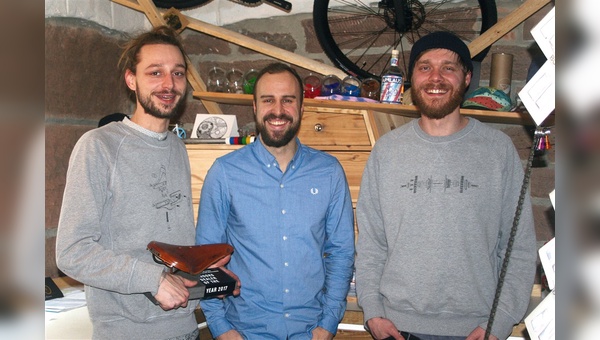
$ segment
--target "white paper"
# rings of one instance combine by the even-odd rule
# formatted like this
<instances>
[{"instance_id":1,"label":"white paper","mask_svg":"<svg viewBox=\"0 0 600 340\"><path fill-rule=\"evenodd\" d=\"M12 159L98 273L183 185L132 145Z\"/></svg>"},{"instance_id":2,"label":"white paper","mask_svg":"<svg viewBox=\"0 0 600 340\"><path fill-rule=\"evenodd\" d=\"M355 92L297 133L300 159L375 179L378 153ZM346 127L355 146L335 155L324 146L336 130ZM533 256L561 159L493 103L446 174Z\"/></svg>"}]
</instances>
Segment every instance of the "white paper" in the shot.
<instances>
[{"instance_id":1,"label":"white paper","mask_svg":"<svg viewBox=\"0 0 600 340\"><path fill-rule=\"evenodd\" d=\"M538 71L518 94L529 113L537 125L541 125L548 115L554 111L555 107L555 65L549 61L546 61L542 67Z\"/></svg>"},{"instance_id":2,"label":"white paper","mask_svg":"<svg viewBox=\"0 0 600 340\"><path fill-rule=\"evenodd\" d=\"M71 294L67 295L63 297L45 301L45 311L55 313L62 312L82 307L86 305L86 300L84 291L78 291Z\"/></svg>"},{"instance_id":3,"label":"white paper","mask_svg":"<svg viewBox=\"0 0 600 340\"><path fill-rule=\"evenodd\" d=\"M553 238L539 249L538 253L548 282L549 289L554 291L555 285L555 238Z\"/></svg>"},{"instance_id":4,"label":"white paper","mask_svg":"<svg viewBox=\"0 0 600 340\"><path fill-rule=\"evenodd\" d=\"M529 335L532 340L555 340L555 291L553 291L545 297L542 301L525 319L525 324L528 331Z\"/></svg>"},{"instance_id":5,"label":"white paper","mask_svg":"<svg viewBox=\"0 0 600 340\"><path fill-rule=\"evenodd\" d=\"M553 208L553 209L557 209L555 207L555 190L553 190L549 195L549 197L551 201Z\"/></svg>"},{"instance_id":6,"label":"white paper","mask_svg":"<svg viewBox=\"0 0 600 340\"><path fill-rule=\"evenodd\" d=\"M555 45L556 47L555 38L555 8L552 8L550 12L531 30L531 33L536 42L548 60L555 64Z\"/></svg>"},{"instance_id":7,"label":"white paper","mask_svg":"<svg viewBox=\"0 0 600 340\"><path fill-rule=\"evenodd\" d=\"M191 138L195 138L207 140L218 140L230 137L235 137L239 136L237 123L237 119L235 115L217 114L197 114L196 117L193 129L192 128Z\"/></svg>"}]
</instances>

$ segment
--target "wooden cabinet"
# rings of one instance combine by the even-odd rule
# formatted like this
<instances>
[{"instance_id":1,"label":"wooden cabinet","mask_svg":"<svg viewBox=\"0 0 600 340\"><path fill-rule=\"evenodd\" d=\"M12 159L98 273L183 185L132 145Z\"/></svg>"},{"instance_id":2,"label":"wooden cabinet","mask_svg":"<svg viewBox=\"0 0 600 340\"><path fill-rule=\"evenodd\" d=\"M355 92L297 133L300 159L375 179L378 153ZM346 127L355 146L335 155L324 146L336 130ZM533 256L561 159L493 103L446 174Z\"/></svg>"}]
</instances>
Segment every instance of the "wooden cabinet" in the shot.
<instances>
[{"instance_id":1,"label":"wooden cabinet","mask_svg":"<svg viewBox=\"0 0 600 340\"><path fill-rule=\"evenodd\" d=\"M372 113L366 110L338 109L306 106L301 125L299 136L302 143L329 153L339 160L346 174L350 189L354 207L356 206L362 173L372 148L378 135L372 124ZM223 145L190 143L186 145L190 161L192 176L192 196L195 214L196 218L201 189L207 172L213 163L215 159L244 146L236 145Z\"/></svg>"}]
</instances>

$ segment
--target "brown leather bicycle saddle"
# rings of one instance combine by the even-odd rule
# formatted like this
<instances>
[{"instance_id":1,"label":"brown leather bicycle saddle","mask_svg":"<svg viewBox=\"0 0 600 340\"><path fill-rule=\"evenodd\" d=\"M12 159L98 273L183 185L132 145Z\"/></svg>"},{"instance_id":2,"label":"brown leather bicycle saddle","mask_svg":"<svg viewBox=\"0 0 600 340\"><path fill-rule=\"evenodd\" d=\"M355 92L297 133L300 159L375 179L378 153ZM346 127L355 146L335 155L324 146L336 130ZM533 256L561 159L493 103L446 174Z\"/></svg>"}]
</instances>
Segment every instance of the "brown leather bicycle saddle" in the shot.
<instances>
[{"instance_id":1,"label":"brown leather bicycle saddle","mask_svg":"<svg viewBox=\"0 0 600 340\"><path fill-rule=\"evenodd\" d=\"M151 241L146 247L153 255L156 262L162 263L169 267L178 269L185 272L195 275L200 273L211 265L228 255L232 254L234 249L231 245L223 243L215 244L188 246L174 245L155 241Z\"/></svg>"}]
</instances>

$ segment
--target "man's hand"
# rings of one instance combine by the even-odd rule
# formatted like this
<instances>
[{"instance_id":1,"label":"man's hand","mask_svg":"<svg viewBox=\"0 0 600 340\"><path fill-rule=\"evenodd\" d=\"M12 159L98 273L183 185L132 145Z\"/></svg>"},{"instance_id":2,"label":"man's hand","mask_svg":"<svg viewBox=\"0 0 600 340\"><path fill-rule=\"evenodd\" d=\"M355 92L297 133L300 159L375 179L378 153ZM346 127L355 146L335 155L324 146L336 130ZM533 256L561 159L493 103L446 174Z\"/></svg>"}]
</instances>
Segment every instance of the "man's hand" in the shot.
<instances>
[{"instance_id":1,"label":"man's hand","mask_svg":"<svg viewBox=\"0 0 600 340\"><path fill-rule=\"evenodd\" d=\"M321 327L316 327L312 332L312 339L315 340L332 340L333 338L333 334Z\"/></svg>"},{"instance_id":2,"label":"man's hand","mask_svg":"<svg viewBox=\"0 0 600 340\"><path fill-rule=\"evenodd\" d=\"M236 274L224 267L230 260L231 259L231 255L227 255L227 256L218 261L209 267L210 268L219 268L224 271L224 272L230 276L235 279L236 283L234 290L232 293L235 296L240 295L241 283L238 276ZM227 295L220 295L219 298L223 298Z\"/></svg>"},{"instance_id":3,"label":"man's hand","mask_svg":"<svg viewBox=\"0 0 600 340\"><path fill-rule=\"evenodd\" d=\"M486 332L483 328L479 327L478 327L470 333L465 340L483 340L485 336L485 332ZM491 334L489 336L489 340L498 340L498 338Z\"/></svg>"},{"instance_id":4,"label":"man's hand","mask_svg":"<svg viewBox=\"0 0 600 340\"><path fill-rule=\"evenodd\" d=\"M396 327L390 320L384 318L378 317L368 319L367 324L372 336L376 339L386 339L390 337L397 340L405 340L400 334Z\"/></svg>"},{"instance_id":5,"label":"man's hand","mask_svg":"<svg viewBox=\"0 0 600 340\"><path fill-rule=\"evenodd\" d=\"M230 260L231 259L231 255L227 255L221 259L210 266L208 267L211 268L224 267Z\"/></svg>"},{"instance_id":6,"label":"man's hand","mask_svg":"<svg viewBox=\"0 0 600 340\"><path fill-rule=\"evenodd\" d=\"M187 305L189 294L187 287L193 287L198 283L179 276L165 272L161 278L158 291L155 297L162 309L166 311L167 310L175 309L181 307L187 307Z\"/></svg>"},{"instance_id":7,"label":"man's hand","mask_svg":"<svg viewBox=\"0 0 600 340\"><path fill-rule=\"evenodd\" d=\"M236 330L232 329L216 337L216 340L243 340L243 338Z\"/></svg>"}]
</instances>

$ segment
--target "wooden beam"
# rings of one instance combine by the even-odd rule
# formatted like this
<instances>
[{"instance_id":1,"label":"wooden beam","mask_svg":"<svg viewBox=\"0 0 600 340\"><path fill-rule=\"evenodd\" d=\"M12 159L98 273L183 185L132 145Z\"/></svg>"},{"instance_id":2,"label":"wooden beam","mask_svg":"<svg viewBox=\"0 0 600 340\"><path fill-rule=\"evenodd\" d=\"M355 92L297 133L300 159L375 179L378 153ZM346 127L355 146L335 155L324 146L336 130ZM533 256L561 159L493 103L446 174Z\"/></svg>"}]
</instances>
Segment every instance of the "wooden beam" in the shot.
<instances>
[{"instance_id":1,"label":"wooden beam","mask_svg":"<svg viewBox=\"0 0 600 340\"><path fill-rule=\"evenodd\" d=\"M137 0L136 6L136 10L143 12L154 27L165 25L167 25L163 17L163 13L159 11L151 0ZM187 79L194 91L206 91L206 86L195 67L193 65L190 59L186 56L186 61L188 66L187 71ZM222 114L222 111L217 102L212 101L202 100L201 101L209 114ZM113 0L113 1L124 5L121 0ZM125 0L129 3L133 4L133 2Z\"/></svg>"},{"instance_id":2,"label":"wooden beam","mask_svg":"<svg viewBox=\"0 0 600 340\"><path fill-rule=\"evenodd\" d=\"M505 35L532 15L548 4L552 0L528 0L499 21L493 26L475 39L468 45L472 57L476 55L500 39Z\"/></svg>"},{"instance_id":3,"label":"wooden beam","mask_svg":"<svg viewBox=\"0 0 600 340\"><path fill-rule=\"evenodd\" d=\"M251 38L245 35L189 17L185 16L189 20L188 27L197 31L255 51L267 56L304 68L323 75L334 74L342 79L348 75L337 68L277 47ZM142 7L133 0L111 0L115 2L138 11L145 11ZM141 1L150 1L148 0L138 0Z\"/></svg>"},{"instance_id":4,"label":"wooden beam","mask_svg":"<svg viewBox=\"0 0 600 340\"><path fill-rule=\"evenodd\" d=\"M356 102L335 100L315 99L306 98L304 101L304 107L331 108L345 110L370 110L374 112L378 112L410 118L418 118L420 115L415 105L402 105L368 102ZM483 122L509 124L530 125L534 126L535 122L528 113L508 111L509 112L468 109L461 108L461 114L475 118ZM210 92L194 92L194 98L210 100L224 104L237 105L244 105L248 106L252 105L253 96L249 94L234 94ZM549 125L554 125L554 115L550 115L546 120L544 126ZM378 119L381 117L374 117Z\"/></svg>"}]
</instances>

